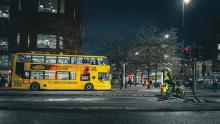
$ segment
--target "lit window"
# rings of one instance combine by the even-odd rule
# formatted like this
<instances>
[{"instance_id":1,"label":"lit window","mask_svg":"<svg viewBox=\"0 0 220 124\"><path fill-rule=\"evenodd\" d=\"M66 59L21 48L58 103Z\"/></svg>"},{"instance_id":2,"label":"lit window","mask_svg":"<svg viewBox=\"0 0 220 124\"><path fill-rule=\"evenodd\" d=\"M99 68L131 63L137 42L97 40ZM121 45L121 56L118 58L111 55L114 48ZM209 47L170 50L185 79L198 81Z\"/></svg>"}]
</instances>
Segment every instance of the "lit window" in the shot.
<instances>
[{"instance_id":1,"label":"lit window","mask_svg":"<svg viewBox=\"0 0 220 124\"><path fill-rule=\"evenodd\" d=\"M0 17L5 18L9 18L9 6L5 5L6 6L0 6Z\"/></svg>"},{"instance_id":2,"label":"lit window","mask_svg":"<svg viewBox=\"0 0 220 124\"><path fill-rule=\"evenodd\" d=\"M220 50L220 44L218 44L217 47L218 50Z\"/></svg>"},{"instance_id":3,"label":"lit window","mask_svg":"<svg viewBox=\"0 0 220 124\"><path fill-rule=\"evenodd\" d=\"M71 64L77 64L77 62L76 57L71 57Z\"/></svg>"},{"instance_id":4,"label":"lit window","mask_svg":"<svg viewBox=\"0 0 220 124\"><path fill-rule=\"evenodd\" d=\"M51 72L47 71L49 72L45 72L45 79L55 79L56 75L56 73L55 72Z\"/></svg>"},{"instance_id":5,"label":"lit window","mask_svg":"<svg viewBox=\"0 0 220 124\"><path fill-rule=\"evenodd\" d=\"M69 72L57 72L57 80L69 80Z\"/></svg>"},{"instance_id":6,"label":"lit window","mask_svg":"<svg viewBox=\"0 0 220 124\"><path fill-rule=\"evenodd\" d=\"M59 0L39 0L38 9L39 12L43 12L54 13L64 13L65 7L64 8L65 4L65 0L60 0L60 2L59 4L58 2ZM60 6L60 10L58 10L58 3ZM61 12L58 12L59 11Z\"/></svg>"},{"instance_id":7,"label":"lit window","mask_svg":"<svg viewBox=\"0 0 220 124\"><path fill-rule=\"evenodd\" d=\"M43 72L31 72L31 79L43 79Z\"/></svg>"},{"instance_id":8,"label":"lit window","mask_svg":"<svg viewBox=\"0 0 220 124\"><path fill-rule=\"evenodd\" d=\"M70 57L58 57L58 63L63 64L69 64L70 62Z\"/></svg>"},{"instance_id":9,"label":"lit window","mask_svg":"<svg viewBox=\"0 0 220 124\"><path fill-rule=\"evenodd\" d=\"M77 57L76 61L77 59L77 64L83 64L83 58L79 57Z\"/></svg>"},{"instance_id":10,"label":"lit window","mask_svg":"<svg viewBox=\"0 0 220 124\"><path fill-rule=\"evenodd\" d=\"M0 58L0 68L5 69L3 68L8 68L10 66L9 61L9 56L5 55L1 55Z\"/></svg>"},{"instance_id":11,"label":"lit window","mask_svg":"<svg viewBox=\"0 0 220 124\"><path fill-rule=\"evenodd\" d=\"M99 73L99 80L108 80L108 77L107 73Z\"/></svg>"},{"instance_id":12,"label":"lit window","mask_svg":"<svg viewBox=\"0 0 220 124\"><path fill-rule=\"evenodd\" d=\"M46 56L45 64L46 63L56 63L56 61L57 57L55 56Z\"/></svg>"},{"instance_id":13,"label":"lit window","mask_svg":"<svg viewBox=\"0 0 220 124\"><path fill-rule=\"evenodd\" d=\"M0 36L0 50L7 50L8 48L8 43L7 38L1 38Z\"/></svg>"},{"instance_id":14,"label":"lit window","mask_svg":"<svg viewBox=\"0 0 220 124\"><path fill-rule=\"evenodd\" d=\"M32 62L35 63L44 63L44 58L46 57L42 56L32 56Z\"/></svg>"},{"instance_id":15,"label":"lit window","mask_svg":"<svg viewBox=\"0 0 220 124\"><path fill-rule=\"evenodd\" d=\"M57 37L56 35L52 35L38 34L37 41L37 47L40 48L47 48L56 49ZM58 39L59 40L59 44L61 49L63 48L63 40L62 39L64 38L60 36Z\"/></svg>"},{"instance_id":16,"label":"lit window","mask_svg":"<svg viewBox=\"0 0 220 124\"><path fill-rule=\"evenodd\" d=\"M20 40L21 36L20 38L20 33L17 33L17 46L21 45L20 44Z\"/></svg>"},{"instance_id":17,"label":"lit window","mask_svg":"<svg viewBox=\"0 0 220 124\"><path fill-rule=\"evenodd\" d=\"M70 80L76 80L76 72L70 72Z\"/></svg>"},{"instance_id":18,"label":"lit window","mask_svg":"<svg viewBox=\"0 0 220 124\"><path fill-rule=\"evenodd\" d=\"M56 47L56 35L50 35L38 34L37 43L37 47L40 48L48 48L55 49Z\"/></svg>"}]
</instances>

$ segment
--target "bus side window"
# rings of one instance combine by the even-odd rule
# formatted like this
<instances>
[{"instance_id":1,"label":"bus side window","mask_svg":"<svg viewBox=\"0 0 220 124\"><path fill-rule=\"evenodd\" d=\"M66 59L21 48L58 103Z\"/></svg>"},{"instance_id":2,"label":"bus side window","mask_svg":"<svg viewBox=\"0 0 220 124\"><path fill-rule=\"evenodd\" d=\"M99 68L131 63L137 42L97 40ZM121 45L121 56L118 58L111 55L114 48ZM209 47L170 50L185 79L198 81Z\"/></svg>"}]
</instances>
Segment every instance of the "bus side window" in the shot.
<instances>
[{"instance_id":1,"label":"bus side window","mask_svg":"<svg viewBox=\"0 0 220 124\"><path fill-rule=\"evenodd\" d=\"M44 76L43 72L31 72L31 79L43 79L43 74Z\"/></svg>"},{"instance_id":2,"label":"bus side window","mask_svg":"<svg viewBox=\"0 0 220 124\"><path fill-rule=\"evenodd\" d=\"M30 72L26 72L28 71L24 72L23 78L26 79L30 79Z\"/></svg>"},{"instance_id":3,"label":"bus side window","mask_svg":"<svg viewBox=\"0 0 220 124\"><path fill-rule=\"evenodd\" d=\"M25 61L25 57L22 55L18 55L17 58L16 62L24 62Z\"/></svg>"},{"instance_id":4,"label":"bus side window","mask_svg":"<svg viewBox=\"0 0 220 124\"><path fill-rule=\"evenodd\" d=\"M70 62L70 57L58 57L58 63L63 64L69 64Z\"/></svg>"},{"instance_id":5,"label":"bus side window","mask_svg":"<svg viewBox=\"0 0 220 124\"><path fill-rule=\"evenodd\" d=\"M69 80L69 72L57 72L57 80Z\"/></svg>"},{"instance_id":6,"label":"bus side window","mask_svg":"<svg viewBox=\"0 0 220 124\"><path fill-rule=\"evenodd\" d=\"M29 55L25 56L25 62L31 62L31 57L32 56Z\"/></svg>"},{"instance_id":7,"label":"bus side window","mask_svg":"<svg viewBox=\"0 0 220 124\"><path fill-rule=\"evenodd\" d=\"M57 57L55 56L46 56L45 63L56 63L56 61Z\"/></svg>"},{"instance_id":8,"label":"bus side window","mask_svg":"<svg viewBox=\"0 0 220 124\"><path fill-rule=\"evenodd\" d=\"M45 56L32 56L32 62L35 63L44 63L45 61Z\"/></svg>"},{"instance_id":9,"label":"bus side window","mask_svg":"<svg viewBox=\"0 0 220 124\"><path fill-rule=\"evenodd\" d=\"M70 80L76 80L76 72L70 72Z\"/></svg>"},{"instance_id":10,"label":"bus side window","mask_svg":"<svg viewBox=\"0 0 220 124\"><path fill-rule=\"evenodd\" d=\"M71 64L77 64L77 58L75 57L71 57Z\"/></svg>"},{"instance_id":11,"label":"bus side window","mask_svg":"<svg viewBox=\"0 0 220 124\"><path fill-rule=\"evenodd\" d=\"M80 57L75 58L77 59L77 64L83 64L83 59L84 58Z\"/></svg>"}]
</instances>

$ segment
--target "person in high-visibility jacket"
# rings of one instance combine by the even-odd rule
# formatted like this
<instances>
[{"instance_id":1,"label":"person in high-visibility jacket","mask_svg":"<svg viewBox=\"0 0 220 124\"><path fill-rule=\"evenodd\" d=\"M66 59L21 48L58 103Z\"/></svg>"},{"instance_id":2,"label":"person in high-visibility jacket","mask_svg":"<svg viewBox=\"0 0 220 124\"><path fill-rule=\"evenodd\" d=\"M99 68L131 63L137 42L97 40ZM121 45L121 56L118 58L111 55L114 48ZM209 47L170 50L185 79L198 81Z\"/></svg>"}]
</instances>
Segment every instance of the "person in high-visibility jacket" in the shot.
<instances>
[{"instance_id":1,"label":"person in high-visibility jacket","mask_svg":"<svg viewBox=\"0 0 220 124\"><path fill-rule=\"evenodd\" d=\"M170 73L172 71L168 68L164 70L164 78L163 91L162 92L166 93L169 87L169 85L172 85L172 79Z\"/></svg>"}]
</instances>

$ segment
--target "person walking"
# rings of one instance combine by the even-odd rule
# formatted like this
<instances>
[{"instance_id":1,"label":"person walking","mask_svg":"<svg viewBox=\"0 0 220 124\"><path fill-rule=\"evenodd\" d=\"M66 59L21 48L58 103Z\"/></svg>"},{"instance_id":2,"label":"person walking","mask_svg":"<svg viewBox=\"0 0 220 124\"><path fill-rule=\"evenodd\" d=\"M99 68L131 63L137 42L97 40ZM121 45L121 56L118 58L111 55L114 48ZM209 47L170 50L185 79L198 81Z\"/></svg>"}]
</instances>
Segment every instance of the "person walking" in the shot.
<instances>
[{"instance_id":1,"label":"person walking","mask_svg":"<svg viewBox=\"0 0 220 124\"><path fill-rule=\"evenodd\" d=\"M132 83L131 79L128 80L129 88L131 88Z\"/></svg>"},{"instance_id":2,"label":"person walking","mask_svg":"<svg viewBox=\"0 0 220 124\"><path fill-rule=\"evenodd\" d=\"M0 80L1 85L0 83L1 87L4 87L7 81L5 77L1 77L1 82Z\"/></svg>"},{"instance_id":3,"label":"person walking","mask_svg":"<svg viewBox=\"0 0 220 124\"><path fill-rule=\"evenodd\" d=\"M216 92L217 88L217 80L214 80L213 83L214 92Z\"/></svg>"}]
</instances>

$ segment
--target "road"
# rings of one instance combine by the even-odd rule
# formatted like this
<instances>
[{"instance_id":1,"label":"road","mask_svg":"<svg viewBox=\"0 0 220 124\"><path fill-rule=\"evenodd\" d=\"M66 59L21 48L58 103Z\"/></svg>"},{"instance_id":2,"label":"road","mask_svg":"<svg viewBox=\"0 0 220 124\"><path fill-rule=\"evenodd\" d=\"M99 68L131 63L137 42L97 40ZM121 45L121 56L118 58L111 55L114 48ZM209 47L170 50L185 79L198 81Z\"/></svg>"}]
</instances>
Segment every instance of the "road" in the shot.
<instances>
[{"instance_id":1,"label":"road","mask_svg":"<svg viewBox=\"0 0 220 124\"><path fill-rule=\"evenodd\" d=\"M144 112L138 111L138 112L116 111L81 111L12 111L0 110L0 123L3 124L219 124L220 122L220 117L219 119L220 112L212 112L208 111L202 112Z\"/></svg>"},{"instance_id":2,"label":"road","mask_svg":"<svg viewBox=\"0 0 220 124\"><path fill-rule=\"evenodd\" d=\"M220 99L217 97L209 98L211 97L193 97L177 98L166 100L161 101L160 97L116 97L114 96L110 97L88 96L0 96L0 109L3 110L39 110L48 110L46 109L55 110L110 110L125 110L132 111L130 110L153 111L209 111L216 110L214 111L220 110Z\"/></svg>"}]
</instances>

